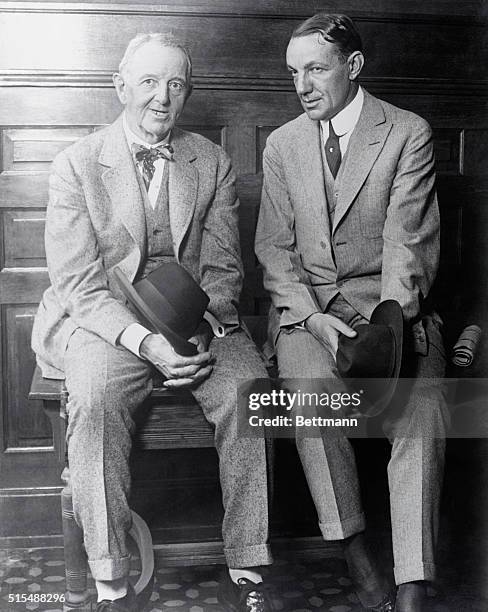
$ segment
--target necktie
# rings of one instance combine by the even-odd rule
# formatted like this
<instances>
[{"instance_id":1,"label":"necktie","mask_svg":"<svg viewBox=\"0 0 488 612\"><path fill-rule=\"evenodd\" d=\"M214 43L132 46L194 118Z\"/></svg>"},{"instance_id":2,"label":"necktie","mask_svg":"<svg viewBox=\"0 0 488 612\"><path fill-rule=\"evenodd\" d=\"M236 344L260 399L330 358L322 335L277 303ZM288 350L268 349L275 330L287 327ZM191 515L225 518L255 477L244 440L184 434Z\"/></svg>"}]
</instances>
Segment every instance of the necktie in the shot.
<instances>
[{"instance_id":1,"label":"necktie","mask_svg":"<svg viewBox=\"0 0 488 612\"><path fill-rule=\"evenodd\" d=\"M154 174L155 170L154 162L159 158L166 159L170 161L173 160L173 155L174 151L171 145L167 144L161 145L157 147L150 148L134 143L132 145L132 149L135 160L142 174L142 176L147 190L148 189Z\"/></svg>"},{"instance_id":2,"label":"necktie","mask_svg":"<svg viewBox=\"0 0 488 612\"><path fill-rule=\"evenodd\" d=\"M331 121L329 121L329 135L327 140L325 144L325 149L326 157L330 171L335 179L337 175L341 162L341 152L339 142L339 138L334 131Z\"/></svg>"}]
</instances>

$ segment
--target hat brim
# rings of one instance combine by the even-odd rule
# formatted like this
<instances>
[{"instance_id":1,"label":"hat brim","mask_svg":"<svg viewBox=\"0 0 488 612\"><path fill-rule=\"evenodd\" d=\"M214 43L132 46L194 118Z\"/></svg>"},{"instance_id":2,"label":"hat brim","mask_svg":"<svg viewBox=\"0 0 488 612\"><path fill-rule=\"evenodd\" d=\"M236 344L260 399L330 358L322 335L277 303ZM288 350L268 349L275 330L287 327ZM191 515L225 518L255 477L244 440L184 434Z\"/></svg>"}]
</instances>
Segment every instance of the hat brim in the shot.
<instances>
[{"instance_id":1,"label":"hat brim","mask_svg":"<svg viewBox=\"0 0 488 612\"><path fill-rule=\"evenodd\" d=\"M369 402L366 395L363 400L359 409L364 416L371 417L377 416L383 412L388 406L392 399L396 389L402 362L403 346L403 332L404 328L403 313L400 304L395 300L385 300L378 305L374 310L370 319L370 323L388 326L392 330L394 341L394 363L391 375L388 379L385 379L385 388L381 389L379 396L374 402ZM375 381L371 381L373 385Z\"/></svg>"},{"instance_id":2,"label":"hat brim","mask_svg":"<svg viewBox=\"0 0 488 612\"><path fill-rule=\"evenodd\" d=\"M138 294L123 272L116 266L114 273L117 280L123 293L130 303L134 306L138 313L151 331L162 334L173 347L176 352L183 356L195 356L198 352L196 345L183 338L171 330L165 323L161 321L147 304Z\"/></svg>"},{"instance_id":3,"label":"hat brim","mask_svg":"<svg viewBox=\"0 0 488 612\"><path fill-rule=\"evenodd\" d=\"M395 343L395 364L391 379L397 380L400 372L402 362L404 325L403 312L399 303L395 300L385 300L378 305L372 313L370 322L374 324L382 324L388 326L393 332Z\"/></svg>"}]
</instances>

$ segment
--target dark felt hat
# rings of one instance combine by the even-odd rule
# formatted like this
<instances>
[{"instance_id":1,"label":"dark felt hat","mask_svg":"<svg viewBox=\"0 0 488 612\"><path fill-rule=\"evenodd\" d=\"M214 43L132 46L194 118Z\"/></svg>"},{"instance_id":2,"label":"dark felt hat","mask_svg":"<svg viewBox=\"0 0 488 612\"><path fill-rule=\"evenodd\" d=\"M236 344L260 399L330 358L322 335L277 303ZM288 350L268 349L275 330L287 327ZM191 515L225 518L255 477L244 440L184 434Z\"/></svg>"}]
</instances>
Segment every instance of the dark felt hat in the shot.
<instances>
[{"instance_id":1,"label":"dark felt hat","mask_svg":"<svg viewBox=\"0 0 488 612\"><path fill-rule=\"evenodd\" d=\"M155 333L161 333L170 343L177 353L186 356L196 355L197 351L195 344L187 341L192 337L200 324L209 302L209 297L182 266L176 263L166 263L159 266L145 277L132 285L128 279L120 269L116 267L114 271L116 277L125 296L139 314L142 323Z\"/></svg>"},{"instance_id":2,"label":"dark felt hat","mask_svg":"<svg viewBox=\"0 0 488 612\"><path fill-rule=\"evenodd\" d=\"M361 405L357 408L367 416L375 416L381 413L388 405L394 394L402 362L403 340L403 329L404 325L402 310L398 302L394 300L385 300L374 309L369 324L358 325L355 329L357 336L353 338L340 334L337 355L337 366L340 376L348 380L355 390L362 390Z\"/></svg>"}]
</instances>

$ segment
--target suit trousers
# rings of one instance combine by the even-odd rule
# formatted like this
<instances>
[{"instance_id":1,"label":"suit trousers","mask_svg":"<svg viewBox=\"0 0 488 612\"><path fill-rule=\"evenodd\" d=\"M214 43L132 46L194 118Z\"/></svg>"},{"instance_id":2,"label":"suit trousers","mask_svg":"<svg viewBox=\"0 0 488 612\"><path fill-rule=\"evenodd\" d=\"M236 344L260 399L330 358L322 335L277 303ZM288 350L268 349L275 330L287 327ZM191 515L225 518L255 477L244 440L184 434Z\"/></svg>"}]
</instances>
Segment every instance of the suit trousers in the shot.
<instances>
[{"instance_id":1,"label":"suit trousers","mask_svg":"<svg viewBox=\"0 0 488 612\"><path fill-rule=\"evenodd\" d=\"M80 328L71 335L65 358L66 385L68 393L68 417L67 440L75 519L83 530L85 546L92 575L96 580L112 580L129 575L129 557L126 546L126 535L131 525L131 515L127 501L130 490L129 458L136 411L151 392L154 370L148 362L140 359L122 347L114 347L95 335ZM210 349L215 358L214 368L209 378L192 391L207 419L215 427L215 444L219 457L219 467L224 509L223 534L225 559L230 568L239 568L270 564L272 560L268 544L268 501L265 439L241 439L237 432L236 388L240 380L267 377L266 369L253 343L243 331L239 330L229 335L211 340Z\"/></svg>"},{"instance_id":2,"label":"suit trousers","mask_svg":"<svg viewBox=\"0 0 488 612\"><path fill-rule=\"evenodd\" d=\"M401 397L408 397L407 401L391 407L382 427L392 446L391 456L388 467L395 579L397 584L419 580L433 580L435 576L434 552L438 529L439 507L444 465L445 436L449 422L442 381L445 371L445 357L439 323L429 315L422 320L428 340L428 354L416 356L414 378L402 380L398 383L404 387ZM346 437L336 429L322 428L322 438L297 439L297 447L305 474L318 515L320 529L325 540L343 539L363 530L365 526L353 449ZM279 373L281 378L333 379L339 377L334 357L327 348L303 328L281 329L276 345ZM366 321L339 294L327 311L353 327ZM427 394L421 380L433 378ZM310 384L320 383L317 379Z\"/></svg>"}]
</instances>

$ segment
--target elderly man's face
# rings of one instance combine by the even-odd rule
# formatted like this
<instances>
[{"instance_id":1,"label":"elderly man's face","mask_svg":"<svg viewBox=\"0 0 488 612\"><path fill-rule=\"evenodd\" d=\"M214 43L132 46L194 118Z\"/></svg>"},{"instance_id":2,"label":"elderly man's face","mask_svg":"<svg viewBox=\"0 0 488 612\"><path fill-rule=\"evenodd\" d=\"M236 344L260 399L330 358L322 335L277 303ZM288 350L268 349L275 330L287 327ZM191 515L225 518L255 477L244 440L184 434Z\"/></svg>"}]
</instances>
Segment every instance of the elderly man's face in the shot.
<instances>
[{"instance_id":1,"label":"elderly man's face","mask_svg":"<svg viewBox=\"0 0 488 612\"><path fill-rule=\"evenodd\" d=\"M175 124L184 107L189 91L190 85L187 81L187 60L183 51L177 48L162 46L155 42L150 42L138 48L130 59L122 74L115 74L114 83L120 100L124 105L129 126L133 132L150 144L154 144L164 139Z\"/></svg>"},{"instance_id":2,"label":"elderly man's face","mask_svg":"<svg viewBox=\"0 0 488 612\"><path fill-rule=\"evenodd\" d=\"M335 44L322 39L318 33L291 39L287 49L286 58L288 68L293 77L295 87L303 108L311 120L330 120L353 99L357 89L353 79L358 75L362 65L362 56L358 51L355 57L359 59L360 66L355 65L355 61L346 61L341 57Z\"/></svg>"}]
</instances>

